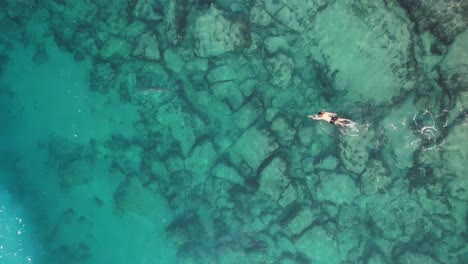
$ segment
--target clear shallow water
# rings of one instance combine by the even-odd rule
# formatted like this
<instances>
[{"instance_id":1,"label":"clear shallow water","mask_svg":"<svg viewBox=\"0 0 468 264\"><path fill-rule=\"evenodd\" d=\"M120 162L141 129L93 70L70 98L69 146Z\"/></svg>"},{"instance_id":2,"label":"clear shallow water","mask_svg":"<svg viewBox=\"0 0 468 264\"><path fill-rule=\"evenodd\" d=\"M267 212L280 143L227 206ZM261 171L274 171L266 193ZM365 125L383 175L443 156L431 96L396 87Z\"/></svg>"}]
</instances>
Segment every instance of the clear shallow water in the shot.
<instances>
[{"instance_id":1,"label":"clear shallow water","mask_svg":"<svg viewBox=\"0 0 468 264\"><path fill-rule=\"evenodd\" d=\"M432 8L421 3L419 13L406 4L371 2L350 5L342 1L297 3L229 1L199 2L172 1L158 4L116 2L80 5L47 1L34 3L7 1L7 8L1 12L0 126L0 257L8 263L462 263L467 262L466 227L468 192L466 173L467 99L466 61L468 57L466 19L454 5ZM352 128L341 128L306 118L324 108L356 122ZM435 12L439 22L431 31L420 25ZM444 10L446 17L435 10Z\"/></svg>"},{"instance_id":2,"label":"clear shallow water","mask_svg":"<svg viewBox=\"0 0 468 264\"><path fill-rule=\"evenodd\" d=\"M18 263L33 263L33 256L36 256L38 247L33 246L34 237L29 226L31 223L25 223L25 216L28 216L21 204L14 203L10 193L2 186L0 190L0 198L2 202L0 209L0 262L9 264Z\"/></svg>"}]
</instances>

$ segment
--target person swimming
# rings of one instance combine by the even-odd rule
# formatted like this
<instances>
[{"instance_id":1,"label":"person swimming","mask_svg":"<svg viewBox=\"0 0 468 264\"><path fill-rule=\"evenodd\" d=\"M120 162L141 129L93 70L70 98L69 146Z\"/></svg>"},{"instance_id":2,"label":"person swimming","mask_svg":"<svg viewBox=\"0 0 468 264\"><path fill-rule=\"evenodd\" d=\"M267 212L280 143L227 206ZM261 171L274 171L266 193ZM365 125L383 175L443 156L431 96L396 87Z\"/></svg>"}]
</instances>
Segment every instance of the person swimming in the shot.
<instances>
[{"instance_id":1,"label":"person swimming","mask_svg":"<svg viewBox=\"0 0 468 264\"><path fill-rule=\"evenodd\" d=\"M308 117L315 120L322 120L327 122L331 124L340 125L338 126L348 127L355 123L352 120L343 118L339 118L336 113L333 113L324 111L320 111L315 115L309 115Z\"/></svg>"}]
</instances>

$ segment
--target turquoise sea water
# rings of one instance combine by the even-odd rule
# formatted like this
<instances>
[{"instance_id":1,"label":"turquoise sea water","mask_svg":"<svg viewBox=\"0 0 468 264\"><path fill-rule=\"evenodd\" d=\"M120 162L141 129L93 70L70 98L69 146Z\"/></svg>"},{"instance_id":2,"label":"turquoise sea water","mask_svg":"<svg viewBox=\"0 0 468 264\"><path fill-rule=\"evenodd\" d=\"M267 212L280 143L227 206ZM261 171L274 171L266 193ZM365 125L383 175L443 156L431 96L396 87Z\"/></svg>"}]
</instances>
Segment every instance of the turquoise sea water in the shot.
<instances>
[{"instance_id":1,"label":"turquoise sea water","mask_svg":"<svg viewBox=\"0 0 468 264\"><path fill-rule=\"evenodd\" d=\"M468 3L454 0L436 4L425 1L256 1L236 0L194 1L51 1L3 0L0 18L0 263L401 263L468 263L468 163ZM307 118L323 109L355 121L351 127L342 127Z\"/></svg>"}]
</instances>

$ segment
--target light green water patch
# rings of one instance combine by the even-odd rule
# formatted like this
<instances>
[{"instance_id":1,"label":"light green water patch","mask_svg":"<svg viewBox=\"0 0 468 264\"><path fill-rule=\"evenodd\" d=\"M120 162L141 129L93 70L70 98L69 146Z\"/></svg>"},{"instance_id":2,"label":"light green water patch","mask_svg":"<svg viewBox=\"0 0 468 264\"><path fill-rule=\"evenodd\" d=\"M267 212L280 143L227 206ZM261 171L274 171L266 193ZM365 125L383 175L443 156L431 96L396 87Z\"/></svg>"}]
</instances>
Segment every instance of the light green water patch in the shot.
<instances>
[{"instance_id":1,"label":"light green water patch","mask_svg":"<svg viewBox=\"0 0 468 264\"><path fill-rule=\"evenodd\" d=\"M349 101L373 101L379 103L387 102L402 90L411 88L415 82L407 78L406 65L410 40L410 31L405 27L398 26L403 22L398 16L391 12L384 12L383 3L374 3L365 7L342 1L337 1L324 11L318 14L314 24L306 37L312 45L308 47L313 57L330 65L330 70L335 79L337 90ZM383 12L377 16L371 15L378 10Z\"/></svg>"},{"instance_id":2,"label":"light green water patch","mask_svg":"<svg viewBox=\"0 0 468 264\"><path fill-rule=\"evenodd\" d=\"M109 170L112 152L103 145L113 135L133 137L138 132L133 129L133 123L139 119L135 106L121 104L116 95L111 94L106 97L88 91L88 74L92 64L88 61L76 62L70 54L64 52L52 42L46 44L47 61L37 65L31 59L34 53L33 49L18 47L10 54L11 59L0 82L14 92L13 107L18 109L18 118L11 123L11 149L19 158L17 162L22 177L13 178L23 193L24 199L30 201L41 218L35 224L35 229L41 232L32 235L43 239L46 251L39 260L49 263L175 263L175 253L165 239L165 225L172 218L165 199L144 188L138 178L126 181L126 176ZM76 153L75 149L84 149L87 156L76 158ZM64 155L74 157L73 161L59 160ZM125 195L120 199L116 194L117 188ZM94 142L96 148L90 148L90 141ZM129 153L127 159L136 159Z\"/></svg>"},{"instance_id":3,"label":"light green water patch","mask_svg":"<svg viewBox=\"0 0 468 264\"><path fill-rule=\"evenodd\" d=\"M39 247L34 245L33 233L30 227L31 219L28 218L27 210L24 209L21 204L16 201L9 191L8 192L0 182L0 262L4 264L29 263L27 264L35 263L36 257L40 252ZM0 178L6 177L3 171L0 171Z\"/></svg>"},{"instance_id":4,"label":"light green water patch","mask_svg":"<svg viewBox=\"0 0 468 264\"><path fill-rule=\"evenodd\" d=\"M90 94L88 90L88 75L91 65L89 61L75 62L70 54L64 53L53 43L49 43L46 50L50 61L46 64L34 64L30 59L33 54L33 50L20 48L11 53L12 59L4 76L3 81L12 87L23 108L23 124L27 130L35 132L31 135L34 140L47 137L51 133L74 141L78 143L84 143L92 139L102 139L117 131L125 133L132 132L131 125L138 117L135 109L127 105L122 105L110 98L105 98L97 94Z\"/></svg>"}]
</instances>

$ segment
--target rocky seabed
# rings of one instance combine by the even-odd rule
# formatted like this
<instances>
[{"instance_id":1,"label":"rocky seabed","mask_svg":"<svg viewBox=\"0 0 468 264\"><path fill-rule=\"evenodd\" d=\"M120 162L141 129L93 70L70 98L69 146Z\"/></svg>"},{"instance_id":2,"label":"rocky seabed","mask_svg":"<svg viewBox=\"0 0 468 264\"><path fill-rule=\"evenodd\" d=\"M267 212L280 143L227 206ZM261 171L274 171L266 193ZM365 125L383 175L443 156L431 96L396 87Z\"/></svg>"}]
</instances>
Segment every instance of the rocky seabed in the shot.
<instances>
[{"instance_id":1,"label":"rocky seabed","mask_svg":"<svg viewBox=\"0 0 468 264\"><path fill-rule=\"evenodd\" d=\"M91 57L94 63L89 82L91 91L119 98L120 102L138 107L140 118L131 134L120 134L82 146L52 135L48 144L49 156L56 163L60 184L66 189L92 182L94 166L104 160L110 175L119 175L112 203L118 213L132 212L151 219L154 195L162 195L176 215L166 226L167 237L177 247L180 263L468 263L468 249L466 245L468 188L467 171L468 45L468 5L466 1L432 1L410 0L388 1L272 1L222 0L208 1L177 0L171 1L79 1L6 1L7 8L1 11L2 37L37 46L37 63L47 61L41 38L52 37L79 60ZM359 123L354 129L341 129L312 121L306 116L324 108L338 112ZM84 235L70 238L76 246L66 252L71 258L86 259L93 255ZM55 232L74 219L74 210L63 213ZM31 36L29 29L43 25L44 31ZM1 40L3 50L8 50L8 41ZM86 225L75 224L86 231ZM96 206L103 205L96 197Z\"/></svg>"}]
</instances>

